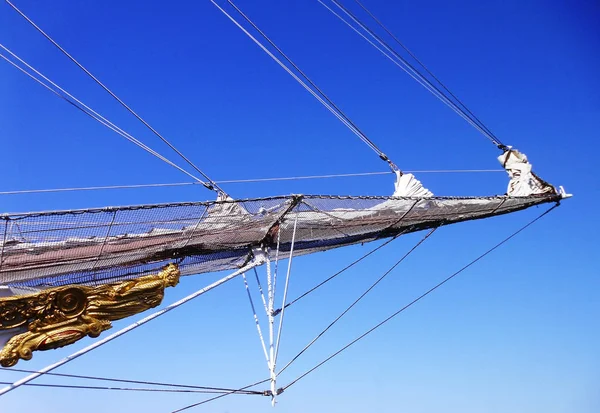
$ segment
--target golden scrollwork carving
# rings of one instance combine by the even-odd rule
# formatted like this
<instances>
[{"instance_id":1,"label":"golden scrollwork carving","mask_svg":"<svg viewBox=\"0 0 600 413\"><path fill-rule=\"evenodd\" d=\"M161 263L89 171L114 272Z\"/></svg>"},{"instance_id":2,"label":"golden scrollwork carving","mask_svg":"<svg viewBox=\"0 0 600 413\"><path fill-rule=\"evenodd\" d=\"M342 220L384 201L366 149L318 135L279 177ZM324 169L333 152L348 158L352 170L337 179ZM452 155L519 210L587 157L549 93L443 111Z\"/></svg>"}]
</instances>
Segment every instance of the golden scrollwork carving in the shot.
<instances>
[{"instance_id":1,"label":"golden scrollwork carving","mask_svg":"<svg viewBox=\"0 0 600 413\"><path fill-rule=\"evenodd\" d=\"M27 331L12 337L0 351L0 365L7 367L15 365L19 359L28 360L32 358L33 351L55 349L75 342L86 336L97 337L101 332L111 328L111 321L117 320L131 316L157 306L162 302L165 288L178 285L180 273L176 264L169 264L159 273L121 282L116 282L95 287L83 286L66 286L47 289L37 294L0 298L0 330L26 327Z\"/></svg>"}]
</instances>

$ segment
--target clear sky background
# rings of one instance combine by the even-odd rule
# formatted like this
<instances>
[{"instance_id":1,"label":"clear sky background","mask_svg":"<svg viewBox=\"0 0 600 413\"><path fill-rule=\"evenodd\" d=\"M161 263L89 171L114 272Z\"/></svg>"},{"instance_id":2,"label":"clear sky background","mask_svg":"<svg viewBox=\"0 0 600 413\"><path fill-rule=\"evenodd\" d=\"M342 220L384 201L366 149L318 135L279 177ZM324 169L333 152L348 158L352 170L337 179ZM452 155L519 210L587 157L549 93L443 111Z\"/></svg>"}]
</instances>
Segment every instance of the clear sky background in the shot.
<instances>
[{"instance_id":1,"label":"clear sky background","mask_svg":"<svg viewBox=\"0 0 600 413\"><path fill-rule=\"evenodd\" d=\"M509 243L282 394L277 412L538 412L600 412L600 315L597 205L600 201L597 165L600 133L600 7L595 1L364 1L503 141L527 153L537 173L550 182L564 187L576 196ZM386 171L384 164L207 1L17 1L18 6L215 180ZM314 1L238 1L240 5L402 169L495 169L498 152L488 141ZM0 191L30 189L187 181L187 177L72 108L4 62L0 62L0 136L3 176ZM238 279L63 367L57 372L238 388L268 376L242 280ZM547 206L510 215L441 229L280 377L284 385L541 213ZM0 42L133 135L176 161L176 156L36 32L6 4L0 4ZM279 364L285 363L417 241L422 233L403 237L287 311ZM201 395L157 394L21 388L0 399L0 412L167 412L203 399ZM214 195L200 186L172 188L0 196L1 212L9 212L212 199ZM223 185L236 198L286 194L388 195L393 192L393 176ZM368 251L374 245L364 245L295 259L289 295L294 297ZM504 193L508 179L504 174L421 174L416 175L437 195L483 195ZM194 410L213 412L260 412L271 408L267 397L230 396ZM86 339L65 349L35 353L32 362L19 362L18 368L39 369L92 342ZM207 284L219 275L190 276L165 295L168 304ZM13 381L23 374L0 370L0 381ZM92 384L46 377L37 382ZM116 322L113 331L131 322Z\"/></svg>"}]
</instances>

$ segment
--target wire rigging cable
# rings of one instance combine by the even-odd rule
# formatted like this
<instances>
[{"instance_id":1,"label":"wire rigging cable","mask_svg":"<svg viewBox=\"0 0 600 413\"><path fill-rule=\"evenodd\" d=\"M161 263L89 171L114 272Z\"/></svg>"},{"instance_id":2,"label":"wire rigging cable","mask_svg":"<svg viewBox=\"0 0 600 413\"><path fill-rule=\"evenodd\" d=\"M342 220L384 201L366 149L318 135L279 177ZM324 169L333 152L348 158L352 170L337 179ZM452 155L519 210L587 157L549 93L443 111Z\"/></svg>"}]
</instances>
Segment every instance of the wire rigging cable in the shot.
<instances>
[{"instance_id":1,"label":"wire rigging cable","mask_svg":"<svg viewBox=\"0 0 600 413\"><path fill-rule=\"evenodd\" d=\"M364 33L360 31L328 6L321 0L316 0L323 6L377 49L424 87L463 118L501 150L506 150L509 148L501 142L473 113L432 74L412 53L384 27L384 28L409 54L444 89L449 93L450 97L404 58L399 53L372 30L355 15L345 7L337 0L331 0L331 2L360 27L364 32L378 43L386 50L394 56L394 59L366 37ZM380 26L383 26L365 7L361 5L373 19L377 21Z\"/></svg>"},{"instance_id":2,"label":"wire rigging cable","mask_svg":"<svg viewBox=\"0 0 600 413\"><path fill-rule=\"evenodd\" d=\"M405 65L399 60L384 50L370 39L362 32L354 26L343 17L330 7L320 0L316 0L351 29L364 39L393 63L406 73L418 83L448 106L460 116L482 133L484 133L484 131L470 119L453 106L453 103L439 93L419 77L418 73L411 68Z\"/></svg>"},{"instance_id":3,"label":"wire rigging cable","mask_svg":"<svg viewBox=\"0 0 600 413\"><path fill-rule=\"evenodd\" d=\"M328 6L321 0L316 0L341 21L349 27L356 33L364 39L393 63L406 73L417 82L441 101L485 136L485 131L471 119L457 108L454 103L431 86L426 79L423 79L417 71L413 68L394 56L391 50L392 55L391 55L375 43L362 32L345 19L333 9Z\"/></svg>"},{"instance_id":4,"label":"wire rigging cable","mask_svg":"<svg viewBox=\"0 0 600 413\"><path fill-rule=\"evenodd\" d=\"M295 356L280 370L279 375L291 365L332 327L342 318L372 290L412 253L440 227L436 227L431 229L427 234L393 265L379 278L370 286L337 317L311 341Z\"/></svg>"},{"instance_id":5,"label":"wire rigging cable","mask_svg":"<svg viewBox=\"0 0 600 413\"><path fill-rule=\"evenodd\" d=\"M98 386L75 385L63 384L32 383L28 383L24 386L32 387L59 388L85 390L97 390L120 391L143 392L175 393L190 393L213 394L218 394L225 395L232 394L232 392L226 391L203 390L185 389L171 389L149 388L134 388L120 387ZM248 395L263 395L263 392L255 391L233 391L236 393ZM13 384L10 382L0 382L0 385L8 385Z\"/></svg>"},{"instance_id":6,"label":"wire rigging cable","mask_svg":"<svg viewBox=\"0 0 600 413\"><path fill-rule=\"evenodd\" d=\"M258 334L267 363L269 363L269 357L266 346L265 342L260 325L258 317L250 291L249 285L247 281L246 274L243 272L242 277L245 287L253 315L253 317L257 330ZM256 271L256 268L253 269Z\"/></svg>"},{"instance_id":7,"label":"wire rigging cable","mask_svg":"<svg viewBox=\"0 0 600 413\"><path fill-rule=\"evenodd\" d=\"M186 406L172 411L171 413L178 413L207 403L235 393L234 392L225 393L196 403L194 403ZM266 379L243 387L235 391L238 392L267 382L271 379ZM262 392L261 394L265 395L269 395L268 392Z\"/></svg>"},{"instance_id":8,"label":"wire rigging cable","mask_svg":"<svg viewBox=\"0 0 600 413\"><path fill-rule=\"evenodd\" d=\"M449 89L441 80L430 71L428 67L397 38L377 17L358 0L354 0L377 24L379 26L404 50L447 92L472 118L478 125L499 142L498 138L495 135L490 129L486 127L480 119L453 93Z\"/></svg>"},{"instance_id":9,"label":"wire rigging cable","mask_svg":"<svg viewBox=\"0 0 600 413\"><path fill-rule=\"evenodd\" d=\"M4 50L34 73L30 72L0 52L0 57L54 94L90 117L141 148L156 157L179 170L203 185L207 184L206 183L152 149L134 137L88 106L64 89L51 80L6 47L0 43L0 47ZM36 192L49 192L44 190L33 191ZM51 190L50 192L58 192Z\"/></svg>"},{"instance_id":10,"label":"wire rigging cable","mask_svg":"<svg viewBox=\"0 0 600 413\"><path fill-rule=\"evenodd\" d=\"M202 184L207 188L221 193L225 193L222 189L201 170L188 158L139 115L89 71L54 40L37 25L19 9L8 0L5 0L9 5L39 32L92 79L96 83L100 86L128 111L133 115L153 133L165 143L193 168L205 178L209 182Z\"/></svg>"},{"instance_id":11,"label":"wire rigging cable","mask_svg":"<svg viewBox=\"0 0 600 413\"><path fill-rule=\"evenodd\" d=\"M134 384L138 384L168 387L188 389L205 390L221 391L225 392L238 391L238 390L228 388L190 385L140 380L122 379L94 376L80 375L63 373L45 372L44 371L43 376L47 376L79 379L86 380L93 380L111 382ZM13 368L0 368L0 371L8 372L31 373L36 373L38 371L11 367Z\"/></svg>"},{"instance_id":12,"label":"wire rigging cable","mask_svg":"<svg viewBox=\"0 0 600 413\"><path fill-rule=\"evenodd\" d=\"M380 245L374 248L340 270L313 287L301 294L297 297L285 305L286 308L296 303L327 283L343 273L369 256L373 254L380 249L384 247L399 237L396 236L389 239ZM274 315L277 315L282 310L280 309L274 311Z\"/></svg>"},{"instance_id":13,"label":"wire rigging cable","mask_svg":"<svg viewBox=\"0 0 600 413\"><path fill-rule=\"evenodd\" d=\"M387 156L384 152L375 145L371 139L351 121L347 115L318 87L262 30L230 0L228 2L244 19L248 23L277 51L282 58L286 61L296 70L297 74L278 58L265 46L249 32L232 16L213 0L210 1L255 43L306 90L310 93L324 106L368 146L395 171L399 169Z\"/></svg>"},{"instance_id":14,"label":"wire rigging cable","mask_svg":"<svg viewBox=\"0 0 600 413\"><path fill-rule=\"evenodd\" d=\"M498 243L451 275L440 282L433 287L416 298L361 335L322 361L312 368L303 373L287 385L280 390L283 391L290 387L306 376L314 371L371 333L391 320L416 303L448 282L504 244L552 211L560 205L557 203Z\"/></svg>"},{"instance_id":15,"label":"wire rigging cable","mask_svg":"<svg viewBox=\"0 0 600 413\"><path fill-rule=\"evenodd\" d=\"M200 182L178 182L174 183L165 183L143 184L100 186L65 188L43 189L0 191L0 195L9 195L24 194L43 193L66 192L100 190L148 188L157 187L172 187L196 185L201 184ZM388 175L394 172L390 171L380 172L351 173L343 174L316 175L306 176L261 178L238 179L232 180L223 180L215 181L219 184L261 183L262 182L289 181L300 180L319 179L366 176ZM502 169L480 169L478 170L421 170L403 171L406 173L496 173L498 172L505 173L506 171Z\"/></svg>"}]
</instances>

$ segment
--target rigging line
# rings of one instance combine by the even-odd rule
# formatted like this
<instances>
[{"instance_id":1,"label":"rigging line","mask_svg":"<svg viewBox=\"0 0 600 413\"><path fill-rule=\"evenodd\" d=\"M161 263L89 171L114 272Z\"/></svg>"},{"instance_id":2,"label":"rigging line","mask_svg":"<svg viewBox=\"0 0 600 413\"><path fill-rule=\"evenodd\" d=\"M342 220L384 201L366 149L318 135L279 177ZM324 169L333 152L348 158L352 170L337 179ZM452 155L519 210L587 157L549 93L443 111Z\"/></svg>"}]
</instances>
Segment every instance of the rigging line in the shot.
<instances>
[{"instance_id":1,"label":"rigging line","mask_svg":"<svg viewBox=\"0 0 600 413\"><path fill-rule=\"evenodd\" d=\"M110 378L104 377L80 375L63 373L44 372L43 376L50 376L81 379L88 380L93 380L124 383L149 385L169 387L180 388L184 388L201 390L232 391L235 389L216 387L200 386L158 382L135 380ZM27 373L37 373L37 371L33 370L14 368L0 368L0 371Z\"/></svg>"},{"instance_id":2,"label":"rigging line","mask_svg":"<svg viewBox=\"0 0 600 413\"><path fill-rule=\"evenodd\" d=\"M460 269L403 307L343 347L328 357L312 368L302 374L282 389L285 390L330 360L335 357L354 344L394 318L401 313L425 297L445 284L452 279L477 262L504 244L556 208L561 204L557 203L556 204L507 237Z\"/></svg>"},{"instance_id":3,"label":"rigging line","mask_svg":"<svg viewBox=\"0 0 600 413\"><path fill-rule=\"evenodd\" d=\"M263 246L266 256L266 267L267 281L268 301L268 305L266 313L268 321L269 341L269 361L268 365L270 373L271 391L276 390L274 383L275 368L273 364L274 356L274 317L273 313L274 299L274 290L272 282L272 278L274 275L271 268L270 251L269 246ZM278 232L280 232L280 228L278 228ZM279 248L279 243L277 247Z\"/></svg>"},{"instance_id":4,"label":"rigging line","mask_svg":"<svg viewBox=\"0 0 600 413\"><path fill-rule=\"evenodd\" d=\"M338 113L319 96L315 91L310 88L294 73L282 62L275 56L259 41L253 36L230 15L213 0L210 1L224 14L256 44L276 62L302 86L310 93L347 127L360 138L360 134ZM375 151L376 151L368 142L364 142L369 146Z\"/></svg>"},{"instance_id":5,"label":"rigging line","mask_svg":"<svg viewBox=\"0 0 600 413\"><path fill-rule=\"evenodd\" d=\"M495 145L499 148L504 150L505 146L496 138L489 134L475 123L471 117L446 96L434 85L417 70L376 34L363 23L347 9L336 0L330 0L339 8L354 21L364 30L368 33L379 43L383 46L401 61L407 67L446 99L454 107L463 114L465 119L475 127ZM321 0L317 0L322 4Z\"/></svg>"},{"instance_id":6,"label":"rigging line","mask_svg":"<svg viewBox=\"0 0 600 413\"><path fill-rule=\"evenodd\" d=\"M422 75L410 67L404 66L402 60L398 61L387 53L341 16L320 0L316 0L340 20L354 31L397 66L406 73L418 83L440 100L441 102L445 104L457 114L470 124L477 130L485 136L487 136L485 132L471 119L464 113L450 100L439 91L434 88Z\"/></svg>"},{"instance_id":7,"label":"rigging line","mask_svg":"<svg viewBox=\"0 0 600 413\"><path fill-rule=\"evenodd\" d=\"M243 272L242 277L245 287L250 304L253 313L253 317L256 325L259 337L264 353L267 362L269 365L270 361L265 342L259 322L259 321L253 301L245 273ZM254 270L257 268L255 266Z\"/></svg>"},{"instance_id":8,"label":"rigging line","mask_svg":"<svg viewBox=\"0 0 600 413\"><path fill-rule=\"evenodd\" d=\"M388 162L393 170L395 166L392 162L377 146L330 98L324 93L322 89L317 86L286 54L244 13L234 4L232 0L226 0L251 26L297 71L325 100L329 104L360 134L360 138L376 152L382 160Z\"/></svg>"},{"instance_id":9,"label":"rigging line","mask_svg":"<svg viewBox=\"0 0 600 413\"><path fill-rule=\"evenodd\" d=\"M41 80L33 75L1 53L0 57L57 96L92 118L121 136L145 150L168 164L172 166L204 185L205 183L193 175L158 153L102 116L93 110L56 84L25 62L4 46L0 44L0 47L5 50L27 66L36 73L60 90L61 92L57 91Z\"/></svg>"},{"instance_id":10,"label":"rigging line","mask_svg":"<svg viewBox=\"0 0 600 413\"><path fill-rule=\"evenodd\" d=\"M229 392L221 391L200 390L184 389L168 389L146 388L131 388L115 387L93 386L58 384L34 383L27 383L26 386L35 387L63 388L68 389L98 390L123 391L153 392L174 393L191 393L214 394L229 394ZM264 393L256 391L254 392L245 392L240 394L257 395L261 395ZM0 382L0 385L10 385L10 382Z\"/></svg>"},{"instance_id":11,"label":"rigging line","mask_svg":"<svg viewBox=\"0 0 600 413\"><path fill-rule=\"evenodd\" d=\"M333 326L374 288L396 268L400 264L439 228L439 226L432 229L416 244L402 257L378 279L366 290L349 306L337 317L323 330L312 340L280 370L279 375L292 364L305 352Z\"/></svg>"},{"instance_id":12,"label":"rigging line","mask_svg":"<svg viewBox=\"0 0 600 413\"><path fill-rule=\"evenodd\" d=\"M385 246L395 240L398 236L389 239L380 245L365 254L345 267L312 288L308 290L296 298L285 305L285 307L289 307L295 303L308 295L346 271L366 258ZM275 315L278 314L281 309L275 311Z\"/></svg>"},{"instance_id":13,"label":"rigging line","mask_svg":"<svg viewBox=\"0 0 600 413\"><path fill-rule=\"evenodd\" d=\"M358 0L354 1L397 43L431 76L439 85L455 99L457 103L461 105L476 122L492 136L497 139L494 133L488 128L484 124L456 95L450 91L448 87L426 67L426 65L411 52L389 29L368 9Z\"/></svg>"},{"instance_id":14,"label":"rigging line","mask_svg":"<svg viewBox=\"0 0 600 413\"><path fill-rule=\"evenodd\" d=\"M273 283L273 292L275 292L277 280L279 261L280 250L281 240L281 226L279 226L277 230L277 240L276 244L275 261L275 265ZM272 298L273 300L274 303L275 296L274 294Z\"/></svg>"},{"instance_id":15,"label":"rigging line","mask_svg":"<svg viewBox=\"0 0 600 413\"><path fill-rule=\"evenodd\" d=\"M288 261L288 265L282 303L282 307L280 316L275 350L274 357L272 361L272 368L275 369L279 350L285 311L285 303L287 299L288 290L291 271L293 255L296 237L296 233L298 217L298 213L295 219L294 224L291 243Z\"/></svg>"},{"instance_id":16,"label":"rigging line","mask_svg":"<svg viewBox=\"0 0 600 413\"><path fill-rule=\"evenodd\" d=\"M37 193L48 193L78 191L105 190L120 189L130 189L160 187L172 187L196 185L201 184L198 182L178 182L174 183L165 183L143 184L104 186L62 188L4 191L0 191L0 195L30 194ZM394 173L391 171L378 172L355 173L301 176L245 179L231 180L223 180L215 181L219 184L261 183L262 182L289 181L298 180L321 179L348 177L387 175ZM418 170L404 171L404 173L491 173L506 172L502 169L475 169L473 170Z\"/></svg>"},{"instance_id":17,"label":"rigging line","mask_svg":"<svg viewBox=\"0 0 600 413\"><path fill-rule=\"evenodd\" d=\"M262 302L266 313L268 314L268 306L264 293L256 267L253 270L257 283Z\"/></svg>"},{"instance_id":18,"label":"rigging line","mask_svg":"<svg viewBox=\"0 0 600 413\"><path fill-rule=\"evenodd\" d=\"M207 403L229 395L232 394L236 394L233 392L223 394L192 404L191 404L173 411L170 413L178 413L185 410L202 405ZM239 389L236 391L240 391L245 390L251 387L268 382L271 379L265 379ZM263 392L259 394L266 394Z\"/></svg>"},{"instance_id":19,"label":"rigging line","mask_svg":"<svg viewBox=\"0 0 600 413\"><path fill-rule=\"evenodd\" d=\"M171 143L165 138L115 94L72 56L19 9L8 0L4 0L39 32L56 47L67 57L88 75L92 79L107 92L128 111L133 115L166 144L184 160L207 180L209 182L202 185L209 189L224 193L226 193L216 184L188 158Z\"/></svg>"},{"instance_id":20,"label":"rigging line","mask_svg":"<svg viewBox=\"0 0 600 413\"><path fill-rule=\"evenodd\" d=\"M238 22L213 0L209 0L241 30L257 45L266 53L282 68L291 76L307 91L312 95L337 118L374 151L379 154L378 149L362 138L359 131L358 131L338 113L320 96L313 90L292 71L280 60L272 53L258 40L250 33Z\"/></svg>"},{"instance_id":21,"label":"rigging line","mask_svg":"<svg viewBox=\"0 0 600 413\"><path fill-rule=\"evenodd\" d=\"M275 265L274 272L271 272L271 264L270 259L267 260L267 264L268 300L267 315L269 326L269 362L268 364L270 376L270 389L272 397L272 404L274 400L274 395L276 392L275 352L274 345L274 324L275 318L273 308L274 310L274 306L279 260L281 233L281 220L283 216L278 219L277 232L277 239L275 257ZM267 257L270 257L270 251L267 246Z\"/></svg>"},{"instance_id":22,"label":"rigging line","mask_svg":"<svg viewBox=\"0 0 600 413\"><path fill-rule=\"evenodd\" d=\"M434 89L419 73L412 69L403 65L401 60L399 61L387 53L336 12L320 0L316 0L351 29L355 32L397 66L406 73L414 80L435 96L443 103L445 104L457 114L474 127L478 131L485 135L485 132L471 119L459 109L445 96L438 90Z\"/></svg>"},{"instance_id":23,"label":"rigging line","mask_svg":"<svg viewBox=\"0 0 600 413\"><path fill-rule=\"evenodd\" d=\"M97 121L138 146L155 156L191 177L200 183L205 184L200 179L184 170L140 141L88 106L40 72L5 46L0 43L0 47L7 52L13 57L58 90L60 93L53 89L31 74L1 54L2 58L28 76L58 96L85 113ZM66 97L70 98L79 105L86 109L86 111L69 101ZM92 113L86 113L87 111Z\"/></svg>"}]
</instances>

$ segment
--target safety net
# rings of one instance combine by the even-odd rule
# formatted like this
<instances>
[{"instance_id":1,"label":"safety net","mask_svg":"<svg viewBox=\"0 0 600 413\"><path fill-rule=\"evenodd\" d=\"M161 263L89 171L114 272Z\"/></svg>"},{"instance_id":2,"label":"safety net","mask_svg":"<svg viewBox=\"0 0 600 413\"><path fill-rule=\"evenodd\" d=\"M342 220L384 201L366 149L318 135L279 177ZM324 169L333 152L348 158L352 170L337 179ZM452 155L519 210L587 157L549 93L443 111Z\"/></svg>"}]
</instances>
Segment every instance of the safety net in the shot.
<instances>
[{"instance_id":1,"label":"safety net","mask_svg":"<svg viewBox=\"0 0 600 413\"><path fill-rule=\"evenodd\" d=\"M251 259L257 250L278 251L280 259L287 257L293 242L295 254L306 254L464 221L484 218L516 211L544 203L558 201L561 196L554 194L518 196L479 197L351 197L295 195L256 199L164 204L0 215L0 285L43 288L72 284L98 285L155 273L168 263L177 263L183 276L238 268Z\"/></svg>"}]
</instances>

